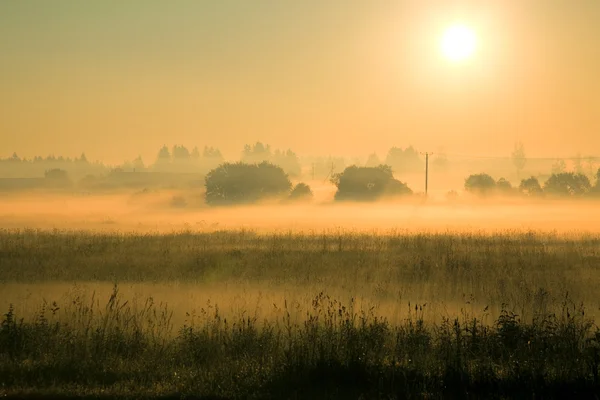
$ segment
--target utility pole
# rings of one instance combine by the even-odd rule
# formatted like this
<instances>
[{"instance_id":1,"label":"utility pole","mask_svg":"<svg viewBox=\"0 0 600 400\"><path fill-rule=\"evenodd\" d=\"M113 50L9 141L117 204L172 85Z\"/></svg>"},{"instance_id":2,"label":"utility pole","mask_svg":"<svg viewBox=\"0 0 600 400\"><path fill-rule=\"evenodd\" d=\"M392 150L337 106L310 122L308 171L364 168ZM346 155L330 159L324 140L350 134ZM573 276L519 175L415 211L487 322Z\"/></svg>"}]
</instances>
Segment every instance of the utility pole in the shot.
<instances>
[{"instance_id":1,"label":"utility pole","mask_svg":"<svg viewBox=\"0 0 600 400\"><path fill-rule=\"evenodd\" d=\"M425 152L420 154L425 154L426 158L425 178L425 193L427 196L428 192L428 161L429 155L430 155L434 154L432 153Z\"/></svg>"}]
</instances>

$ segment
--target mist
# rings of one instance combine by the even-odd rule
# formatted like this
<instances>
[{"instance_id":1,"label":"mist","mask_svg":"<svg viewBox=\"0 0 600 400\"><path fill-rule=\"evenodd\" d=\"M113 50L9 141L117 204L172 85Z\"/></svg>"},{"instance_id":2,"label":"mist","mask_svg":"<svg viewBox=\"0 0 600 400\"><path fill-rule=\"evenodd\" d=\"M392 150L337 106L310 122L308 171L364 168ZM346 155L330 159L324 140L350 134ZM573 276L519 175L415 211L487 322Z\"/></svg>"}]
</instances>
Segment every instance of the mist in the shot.
<instances>
[{"instance_id":1,"label":"mist","mask_svg":"<svg viewBox=\"0 0 600 400\"><path fill-rule=\"evenodd\" d=\"M337 204L332 201L332 193L322 193L321 198L310 204L293 205L272 203L227 207L209 207L201 203L202 195L168 191L143 194L72 195L58 194L18 194L0 198L0 227L7 229L39 229L84 230L111 232L208 232L224 230L248 230L263 233L282 233L295 231L321 233L330 232L387 232L392 231L419 232L491 232L511 230L523 230L568 232L600 232L600 215L597 211L597 202L576 200L535 201L524 199L486 199L468 198L450 201L444 198L416 198L397 201L382 201L370 203L351 203ZM185 207L173 207L173 197L184 196L192 201L196 197L197 203L190 203Z\"/></svg>"}]
</instances>

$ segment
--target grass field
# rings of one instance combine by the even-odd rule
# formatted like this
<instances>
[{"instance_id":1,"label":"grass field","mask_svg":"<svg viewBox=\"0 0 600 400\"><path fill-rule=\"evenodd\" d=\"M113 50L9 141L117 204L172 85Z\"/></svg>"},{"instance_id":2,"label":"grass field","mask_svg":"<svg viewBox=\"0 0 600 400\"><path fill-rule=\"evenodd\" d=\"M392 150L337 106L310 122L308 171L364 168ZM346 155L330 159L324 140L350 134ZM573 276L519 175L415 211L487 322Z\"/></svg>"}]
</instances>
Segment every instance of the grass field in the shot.
<instances>
[{"instance_id":1,"label":"grass field","mask_svg":"<svg viewBox=\"0 0 600 400\"><path fill-rule=\"evenodd\" d=\"M1 230L0 235L0 306L4 309L0 334L0 395L120 397L295 398L409 398L471 397L480 398L591 396L599 391L600 335L595 324L600 308L597 288L600 282L600 234L554 234L530 231L421 233L396 231L369 233L344 230L263 234L250 231L193 232L142 234L75 231Z\"/></svg>"}]
</instances>

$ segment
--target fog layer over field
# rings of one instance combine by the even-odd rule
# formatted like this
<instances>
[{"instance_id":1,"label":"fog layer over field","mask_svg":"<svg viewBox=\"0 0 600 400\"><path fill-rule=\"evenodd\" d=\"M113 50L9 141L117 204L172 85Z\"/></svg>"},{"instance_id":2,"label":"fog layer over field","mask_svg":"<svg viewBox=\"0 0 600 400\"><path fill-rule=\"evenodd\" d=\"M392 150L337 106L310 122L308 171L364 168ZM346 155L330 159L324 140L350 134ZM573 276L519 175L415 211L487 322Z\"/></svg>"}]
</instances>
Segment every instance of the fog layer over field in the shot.
<instances>
[{"instance_id":1,"label":"fog layer over field","mask_svg":"<svg viewBox=\"0 0 600 400\"><path fill-rule=\"evenodd\" d=\"M370 231L402 230L415 231L465 230L488 231L514 229L527 229L564 232L575 231L600 232L600 214L597 203L581 201L527 200L513 198L477 199L464 196L452 201L439 197L410 199L398 202L360 203L333 203L327 193L321 194L313 203L294 205L274 202L258 205L231 207L209 207L203 204L203 193L179 193L159 191L134 194L87 195L38 194L34 193L9 196L0 199L0 228L81 229L112 231L164 232L181 230L204 231L246 229L265 232L294 230L308 232L340 229ZM178 198L186 201L183 206L173 203Z\"/></svg>"}]
</instances>

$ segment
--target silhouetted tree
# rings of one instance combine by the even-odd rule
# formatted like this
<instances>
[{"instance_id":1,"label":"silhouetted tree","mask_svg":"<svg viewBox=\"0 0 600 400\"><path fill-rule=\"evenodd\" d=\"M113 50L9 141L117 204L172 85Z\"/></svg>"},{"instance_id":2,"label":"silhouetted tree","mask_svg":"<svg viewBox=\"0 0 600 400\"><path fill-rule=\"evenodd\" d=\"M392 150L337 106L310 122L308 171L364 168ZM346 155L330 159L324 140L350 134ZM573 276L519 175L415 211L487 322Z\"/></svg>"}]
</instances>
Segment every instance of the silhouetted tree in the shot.
<instances>
[{"instance_id":1,"label":"silhouetted tree","mask_svg":"<svg viewBox=\"0 0 600 400\"><path fill-rule=\"evenodd\" d=\"M168 162L171 160L171 155L167 146L165 145L163 145L163 146L159 151L157 158L157 162L163 162L161 163Z\"/></svg>"},{"instance_id":2,"label":"silhouetted tree","mask_svg":"<svg viewBox=\"0 0 600 400\"><path fill-rule=\"evenodd\" d=\"M285 193L288 193L291 187L291 183L282 168L267 162L263 162L259 164L248 164L241 162L236 163L225 163L209 172L205 178L206 196L206 202L211 205L216 205L250 203L269 197L279 196Z\"/></svg>"},{"instance_id":3,"label":"silhouetted tree","mask_svg":"<svg viewBox=\"0 0 600 400\"><path fill-rule=\"evenodd\" d=\"M192 151L191 153L191 157L192 159L197 160L200 158L200 154L199 150L197 146L195 146Z\"/></svg>"},{"instance_id":4,"label":"silhouetted tree","mask_svg":"<svg viewBox=\"0 0 600 400\"><path fill-rule=\"evenodd\" d=\"M553 174L544 184L544 192L551 195L562 196L580 196L584 195L590 191L591 187L589 179L584 174L577 174L570 172L566 173Z\"/></svg>"},{"instance_id":5,"label":"silhouetted tree","mask_svg":"<svg viewBox=\"0 0 600 400\"><path fill-rule=\"evenodd\" d=\"M525 166L527 162L526 156L523 143L517 142L514 147L514 149L511 156L513 163L516 167L518 176L520 175Z\"/></svg>"},{"instance_id":6,"label":"silhouetted tree","mask_svg":"<svg viewBox=\"0 0 600 400\"><path fill-rule=\"evenodd\" d=\"M411 146L403 150L401 148L395 147L390 148L386 157L385 163L392 167L393 171L398 173L413 172L422 169L424 166L417 151Z\"/></svg>"},{"instance_id":7,"label":"silhouetted tree","mask_svg":"<svg viewBox=\"0 0 600 400\"><path fill-rule=\"evenodd\" d=\"M224 159L219 149L211 147L205 146L203 152L203 157L206 158L216 159L220 161Z\"/></svg>"},{"instance_id":8,"label":"silhouetted tree","mask_svg":"<svg viewBox=\"0 0 600 400\"><path fill-rule=\"evenodd\" d=\"M301 172L301 167L299 159L295 152L290 149L284 151L276 150L273 154L272 159L272 163L276 164L283 168L288 175L296 177L300 176Z\"/></svg>"},{"instance_id":9,"label":"silhouetted tree","mask_svg":"<svg viewBox=\"0 0 600 400\"><path fill-rule=\"evenodd\" d=\"M380 159L377 155L376 153L373 153L369 155L365 164L366 167L376 167L380 165L382 165L382 163Z\"/></svg>"},{"instance_id":10,"label":"silhouetted tree","mask_svg":"<svg viewBox=\"0 0 600 400\"><path fill-rule=\"evenodd\" d=\"M254 163L271 160L271 149L269 145L265 145L260 142L256 142L253 146L245 145L242 157L242 160L245 162Z\"/></svg>"},{"instance_id":11,"label":"silhouetted tree","mask_svg":"<svg viewBox=\"0 0 600 400\"><path fill-rule=\"evenodd\" d=\"M502 176L496 183L496 188L499 193L505 195L510 194L513 192L513 188L511 183L504 178Z\"/></svg>"},{"instance_id":12,"label":"silhouetted tree","mask_svg":"<svg viewBox=\"0 0 600 400\"><path fill-rule=\"evenodd\" d=\"M188 149L185 146L181 145L174 145L172 151L172 156L174 160L181 161L186 161L190 159L190 153Z\"/></svg>"},{"instance_id":13,"label":"silhouetted tree","mask_svg":"<svg viewBox=\"0 0 600 400\"><path fill-rule=\"evenodd\" d=\"M483 173L479 174L470 175L465 181L465 190L472 193L483 195L492 193L496 187L496 182L490 175Z\"/></svg>"},{"instance_id":14,"label":"silhouetted tree","mask_svg":"<svg viewBox=\"0 0 600 400\"><path fill-rule=\"evenodd\" d=\"M337 191L335 195L335 200L340 201L348 200L365 201L370 201L389 196L399 196L412 194L412 191L406 184L394 179L391 167L387 165L381 165L377 167L364 167L352 166L348 167L341 173L336 174L331 178L331 182L337 187Z\"/></svg>"},{"instance_id":15,"label":"silhouetted tree","mask_svg":"<svg viewBox=\"0 0 600 400\"><path fill-rule=\"evenodd\" d=\"M539 196L543 194L542 188L537 178L533 176L522 180L519 186L520 192L528 196Z\"/></svg>"}]
</instances>

